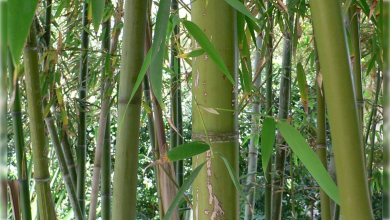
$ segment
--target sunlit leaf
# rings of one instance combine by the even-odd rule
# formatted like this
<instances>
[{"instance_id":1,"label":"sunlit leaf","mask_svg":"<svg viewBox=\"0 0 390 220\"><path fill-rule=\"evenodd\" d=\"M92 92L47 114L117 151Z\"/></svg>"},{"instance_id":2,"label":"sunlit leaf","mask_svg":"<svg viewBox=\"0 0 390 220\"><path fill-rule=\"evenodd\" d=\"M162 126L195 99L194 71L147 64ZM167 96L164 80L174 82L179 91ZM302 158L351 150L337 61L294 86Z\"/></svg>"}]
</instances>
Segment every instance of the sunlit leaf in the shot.
<instances>
[{"instance_id":1,"label":"sunlit leaf","mask_svg":"<svg viewBox=\"0 0 390 220\"><path fill-rule=\"evenodd\" d=\"M252 14L245 6L244 4L237 0L225 0L226 2L238 11L240 12L252 20L256 22L257 22L257 20Z\"/></svg>"},{"instance_id":2,"label":"sunlit leaf","mask_svg":"<svg viewBox=\"0 0 390 220\"><path fill-rule=\"evenodd\" d=\"M8 9L7 7L8 13L7 21L8 25L7 27L8 33L8 40L11 53L12 59L15 65L17 65L22 52L23 47L27 38L34 15L34 13L38 3L38 0L8 0Z\"/></svg>"},{"instance_id":3,"label":"sunlit leaf","mask_svg":"<svg viewBox=\"0 0 390 220\"><path fill-rule=\"evenodd\" d=\"M210 149L210 146L206 143L202 141L195 141L187 143L177 146L166 153L163 159L161 160L164 162L172 162L185 159L197 155L206 151Z\"/></svg>"},{"instance_id":4,"label":"sunlit leaf","mask_svg":"<svg viewBox=\"0 0 390 220\"><path fill-rule=\"evenodd\" d=\"M202 49L197 49L199 50L194 50L188 53L184 53L177 56L177 58L181 58L196 57L204 54L204 50Z\"/></svg>"},{"instance_id":5,"label":"sunlit leaf","mask_svg":"<svg viewBox=\"0 0 390 220\"><path fill-rule=\"evenodd\" d=\"M156 18L155 31L153 42L151 48L152 52L151 61L154 64L150 66L150 78L152 89L157 100L163 106L162 97L162 76L163 62L165 53L166 45L165 47L166 34L168 25L171 0L160 0L159 7Z\"/></svg>"},{"instance_id":6,"label":"sunlit leaf","mask_svg":"<svg viewBox=\"0 0 390 220\"><path fill-rule=\"evenodd\" d=\"M104 10L105 2L105 0L94 0L89 2L92 2L90 3L92 8L92 22L94 27L94 31L97 32L99 29L100 23L102 19Z\"/></svg>"},{"instance_id":7,"label":"sunlit leaf","mask_svg":"<svg viewBox=\"0 0 390 220\"><path fill-rule=\"evenodd\" d=\"M297 65L297 72L298 84L301 97L302 103L305 109L306 114L308 114L308 99L307 84L305 72L303 67L301 63L299 62Z\"/></svg>"},{"instance_id":8,"label":"sunlit leaf","mask_svg":"<svg viewBox=\"0 0 390 220\"><path fill-rule=\"evenodd\" d=\"M224 162L227 168L230 175L231 179L233 182L239 194L245 201L250 207L252 212L253 212L252 208L250 204L251 204L247 198L239 182L236 174L228 161L223 155L221 152L218 152L219 156L220 155Z\"/></svg>"},{"instance_id":9,"label":"sunlit leaf","mask_svg":"<svg viewBox=\"0 0 390 220\"><path fill-rule=\"evenodd\" d=\"M286 141L290 147L302 162L308 170L313 177L324 191L328 194L330 198L340 205L339 198L338 189L321 162L317 156L307 143L300 133L287 123L279 121L277 125L281 133Z\"/></svg>"},{"instance_id":10,"label":"sunlit leaf","mask_svg":"<svg viewBox=\"0 0 390 220\"><path fill-rule=\"evenodd\" d=\"M234 86L235 86L235 82L218 52L214 46L199 27L194 23L189 21L183 21L183 23L187 29L197 42L218 67L221 70Z\"/></svg>"}]
</instances>

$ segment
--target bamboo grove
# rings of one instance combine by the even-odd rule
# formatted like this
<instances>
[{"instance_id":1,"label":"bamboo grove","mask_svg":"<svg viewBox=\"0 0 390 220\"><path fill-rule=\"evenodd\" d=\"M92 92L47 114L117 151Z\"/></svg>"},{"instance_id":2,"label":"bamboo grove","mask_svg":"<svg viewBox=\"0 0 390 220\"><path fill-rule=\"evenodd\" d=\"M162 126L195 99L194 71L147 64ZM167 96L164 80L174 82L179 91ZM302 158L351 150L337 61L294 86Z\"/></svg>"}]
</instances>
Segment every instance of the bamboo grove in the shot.
<instances>
[{"instance_id":1,"label":"bamboo grove","mask_svg":"<svg viewBox=\"0 0 390 220\"><path fill-rule=\"evenodd\" d=\"M385 189L386 179L384 140L386 101L383 96L385 90L383 24L383 0L285 0L194 0L9 0L1 2L1 64L6 90L1 90L7 102L0 105L8 113L0 117L5 129L0 134L7 137L7 192L1 192L2 200L8 198L6 208L7 219L35 220L74 219L80 220L159 219L163 220L218 219L255 219L278 220L284 219L361 220L389 218Z\"/></svg>"}]
</instances>

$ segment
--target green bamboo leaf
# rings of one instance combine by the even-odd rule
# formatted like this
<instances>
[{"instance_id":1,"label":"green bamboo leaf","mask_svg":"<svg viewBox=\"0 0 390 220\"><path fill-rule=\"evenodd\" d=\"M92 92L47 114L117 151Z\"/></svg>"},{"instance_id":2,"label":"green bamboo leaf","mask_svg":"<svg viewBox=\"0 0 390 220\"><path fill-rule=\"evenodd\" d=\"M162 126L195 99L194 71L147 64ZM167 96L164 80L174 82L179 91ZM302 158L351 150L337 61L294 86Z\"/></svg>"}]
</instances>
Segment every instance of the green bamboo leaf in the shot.
<instances>
[{"instance_id":1,"label":"green bamboo leaf","mask_svg":"<svg viewBox=\"0 0 390 220\"><path fill-rule=\"evenodd\" d=\"M224 162L227 168L231 178L237 190L240 195L245 201L246 202L250 205L251 204L247 198L244 192L233 169L230 164L227 160L223 155L222 153L218 151L219 156L220 155ZM252 207L251 208L252 210Z\"/></svg>"},{"instance_id":2,"label":"green bamboo leaf","mask_svg":"<svg viewBox=\"0 0 390 220\"><path fill-rule=\"evenodd\" d=\"M167 152L162 160L167 160L167 162L172 162L185 159L197 155L206 151L210 149L210 147L206 142L200 141L194 141L192 142L183 144L176 147Z\"/></svg>"},{"instance_id":3,"label":"green bamboo leaf","mask_svg":"<svg viewBox=\"0 0 390 220\"><path fill-rule=\"evenodd\" d=\"M197 49L199 50L194 50L188 53L184 53L177 56L177 58L182 58L195 57L200 56L204 54L204 50L202 49Z\"/></svg>"},{"instance_id":4,"label":"green bamboo leaf","mask_svg":"<svg viewBox=\"0 0 390 220\"><path fill-rule=\"evenodd\" d=\"M34 15L34 13L38 3L38 0L8 0L8 16L7 18L8 22L7 30L8 40L11 53L12 59L16 67L17 63L18 64L21 53L27 37L29 32L30 28Z\"/></svg>"},{"instance_id":5,"label":"green bamboo leaf","mask_svg":"<svg viewBox=\"0 0 390 220\"><path fill-rule=\"evenodd\" d=\"M169 17L171 0L160 0L159 7L156 18L155 31L153 43L151 47L152 53L151 62L154 64L150 66L150 79L153 91L156 98L159 103L163 106L162 97L162 77L163 61L165 53L166 45L165 47L166 33L167 32Z\"/></svg>"},{"instance_id":6,"label":"green bamboo leaf","mask_svg":"<svg viewBox=\"0 0 390 220\"><path fill-rule=\"evenodd\" d=\"M65 6L66 5L66 1L64 0L62 0L59 5L53 18L53 19L58 18L61 14L61 13Z\"/></svg>"},{"instance_id":7,"label":"green bamboo leaf","mask_svg":"<svg viewBox=\"0 0 390 220\"><path fill-rule=\"evenodd\" d=\"M2 1L0 6L1 12L0 18L1 20L1 32L0 36L1 40L0 46L1 50L1 56L3 60L0 62L6 63L7 61L7 20L7 3L6 1ZM2 66L2 68L6 68L6 65L1 64ZM6 69L2 69L1 71L6 71Z\"/></svg>"},{"instance_id":8,"label":"green bamboo leaf","mask_svg":"<svg viewBox=\"0 0 390 220\"><path fill-rule=\"evenodd\" d=\"M367 70L366 75L369 75L370 72L374 66L376 59L376 54L373 54L369 63Z\"/></svg>"},{"instance_id":9,"label":"green bamboo leaf","mask_svg":"<svg viewBox=\"0 0 390 220\"><path fill-rule=\"evenodd\" d=\"M235 83L224 62L218 52L214 46L203 32L195 23L188 21L183 21L183 23L187 29L201 47L213 61L218 67L221 70L235 87Z\"/></svg>"},{"instance_id":10,"label":"green bamboo leaf","mask_svg":"<svg viewBox=\"0 0 390 220\"><path fill-rule=\"evenodd\" d=\"M329 196L333 200L338 204L340 204L339 201L340 201L337 187L325 169L323 165L317 156L307 143L300 133L287 123L279 121L277 125L281 133L288 144L294 152L302 162L320 186Z\"/></svg>"},{"instance_id":11,"label":"green bamboo leaf","mask_svg":"<svg viewBox=\"0 0 390 220\"><path fill-rule=\"evenodd\" d=\"M198 166L191 174L186 180L181 187L177 193L175 197L167 211L163 219L164 220L170 220L171 217L179 203L185 192L191 185L199 173L206 162L204 162Z\"/></svg>"},{"instance_id":12,"label":"green bamboo leaf","mask_svg":"<svg viewBox=\"0 0 390 220\"><path fill-rule=\"evenodd\" d=\"M92 12L92 21L94 28L95 32L97 32L99 28L101 20L102 20L104 9L105 4L105 0L92 0L94 1L89 1L91 2Z\"/></svg>"},{"instance_id":13,"label":"green bamboo leaf","mask_svg":"<svg viewBox=\"0 0 390 220\"><path fill-rule=\"evenodd\" d=\"M244 4L237 0L225 0L226 2L238 11L240 12L255 22L257 22L257 20L252 14L246 7Z\"/></svg>"},{"instance_id":14,"label":"green bamboo leaf","mask_svg":"<svg viewBox=\"0 0 390 220\"><path fill-rule=\"evenodd\" d=\"M306 114L308 114L308 99L307 84L305 72L303 67L301 63L299 62L297 65L297 72L298 84L301 97L302 103L305 109Z\"/></svg>"},{"instance_id":15,"label":"green bamboo leaf","mask_svg":"<svg viewBox=\"0 0 390 220\"><path fill-rule=\"evenodd\" d=\"M275 121L271 118L266 118L263 122L262 128L261 141L261 148L262 164L264 172L267 168L267 166L271 156L273 147L275 140L275 132L276 126Z\"/></svg>"},{"instance_id":16,"label":"green bamboo leaf","mask_svg":"<svg viewBox=\"0 0 390 220\"><path fill-rule=\"evenodd\" d=\"M342 8L342 17L345 18L345 16L346 16L351 3L352 3L352 0L346 0L343 5Z\"/></svg>"},{"instance_id":17,"label":"green bamboo leaf","mask_svg":"<svg viewBox=\"0 0 390 220\"><path fill-rule=\"evenodd\" d=\"M261 31L258 25L254 21L249 19L249 18L245 16L245 20L247 24L248 29L251 35L253 43L254 42L256 42L256 39L255 30L258 35L259 33L260 35ZM256 43L255 46L257 47Z\"/></svg>"}]
</instances>

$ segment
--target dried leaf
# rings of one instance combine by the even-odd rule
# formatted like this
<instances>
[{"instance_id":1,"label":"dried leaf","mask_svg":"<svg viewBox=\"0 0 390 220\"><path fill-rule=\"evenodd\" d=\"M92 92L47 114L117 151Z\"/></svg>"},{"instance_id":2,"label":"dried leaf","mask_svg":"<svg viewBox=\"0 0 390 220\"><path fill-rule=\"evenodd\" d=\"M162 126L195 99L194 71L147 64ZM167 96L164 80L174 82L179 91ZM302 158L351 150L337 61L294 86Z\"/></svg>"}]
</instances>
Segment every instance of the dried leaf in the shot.
<instances>
[{"instance_id":1,"label":"dried leaf","mask_svg":"<svg viewBox=\"0 0 390 220\"><path fill-rule=\"evenodd\" d=\"M199 107L210 113L214 114L219 115L219 114L215 109L206 107L201 105L199 105Z\"/></svg>"}]
</instances>

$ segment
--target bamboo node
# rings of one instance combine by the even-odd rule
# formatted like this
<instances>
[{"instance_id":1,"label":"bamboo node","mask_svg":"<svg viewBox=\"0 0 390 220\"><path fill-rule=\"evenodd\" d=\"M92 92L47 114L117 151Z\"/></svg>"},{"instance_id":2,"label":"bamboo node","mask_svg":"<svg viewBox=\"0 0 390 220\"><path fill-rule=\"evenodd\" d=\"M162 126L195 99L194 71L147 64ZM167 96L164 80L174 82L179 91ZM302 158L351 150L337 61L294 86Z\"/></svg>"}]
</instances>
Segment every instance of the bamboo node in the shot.
<instances>
[{"instance_id":1,"label":"bamboo node","mask_svg":"<svg viewBox=\"0 0 390 220\"><path fill-rule=\"evenodd\" d=\"M34 178L36 182L49 182L50 181L50 177L48 178Z\"/></svg>"},{"instance_id":2,"label":"bamboo node","mask_svg":"<svg viewBox=\"0 0 390 220\"><path fill-rule=\"evenodd\" d=\"M327 146L325 145L327 144L316 144L316 148L318 149L319 148L325 148L325 150Z\"/></svg>"}]
</instances>

